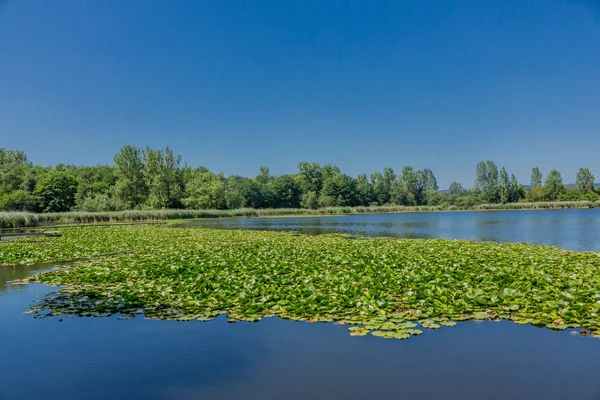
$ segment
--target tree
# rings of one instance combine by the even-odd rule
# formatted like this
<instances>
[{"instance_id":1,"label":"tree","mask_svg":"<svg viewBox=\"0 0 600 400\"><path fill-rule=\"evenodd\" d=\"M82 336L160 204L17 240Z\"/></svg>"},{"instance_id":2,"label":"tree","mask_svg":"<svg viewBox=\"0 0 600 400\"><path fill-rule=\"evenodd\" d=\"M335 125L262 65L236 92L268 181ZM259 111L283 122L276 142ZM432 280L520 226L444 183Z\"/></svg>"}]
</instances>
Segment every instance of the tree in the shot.
<instances>
[{"instance_id":1,"label":"tree","mask_svg":"<svg viewBox=\"0 0 600 400\"><path fill-rule=\"evenodd\" d=\"M29 162L25 153L17 150L11 150L0 148L0 193L7 193L18 190L27 190L24 184L24 179L32 165Z\"/></svg>"},{"instance_id":2,"label":"tree","mask_svg":"<svg viewBox=\"0 0 600 400\"><path fill-rule=\"evenodd\" d=\"M550 201L555 201L564 190L565 189L563 183L561 175L559 171L552 169L548 175L545 182L545 189L547 194Z\"/></svg>"},{"instance_id":3,"label":"tree","mask_svg":"<svg viewBox=\"0 0 600 400\"><path fill-rule=\"evenodd\" d=\"M467 191L459 182L453 181L450 185L448 191L451 195L459 196L464 195Z\"/></svg>"},{"instance_id":4,"label":"tree","mask_svg":"<svg viewBox=\"0 0 600 400\"><path fill-rule=\"evenodd\" d=\"M490 161L482 162L477 165L476 172L476 178L474 186L475 191L481 195L482 202L491 203L497 203L500 199L498 184L498 172L497 167L494 162Z\"/></svg>"},{"instance_id":5,"label":"tree","mask_svg":"<svg viewBox=\"0 0 600 400\"><path fill-rule=\"evenodd\" d=\"M126 204L130 210L142 204L146 201L148 191L145 179L145 167L142 158L142 151L134 146L128 145L120 150L114 157L115 167L115 173L117 180L115 188L116 196Z\"/></svg>"},{"instance_id":6,"label":"tree","mask_svg":"<svg viewBox=\"0 0 600 400\"><path fill-rule=\"evenodd\" d=\"M434 173L429 169L426 168L421 171L419 175L420 175L422 182L421 186L423 191L429 191L433 190L437 191L439 188Z\"/></svg>"},{"instance_id":7,"label":"tree","mask_svg":"<svg viewBox=\"0 0 600 400\"><path fill-rule=\"evenodd\" d=\"M237 189L243 198L243 207L260 208L264 207L264 194L262 190L263 185L256 181L244 177L242 181L238 182Z\"/></svg>"},{"instance_id":8,"label":"tree","mask_svg":"<svg viewBox=\"0 0 600 400\"><path fill-rule=\"evenodd\" d=\"M179 208L181 205L181 200L183 196L183 180L181 166L181 156L175 156L172 150L168 147L163 150L156 150L146 147L144 154L146 186L148 189L148 196L147 203L150 208Z\"/></svg>"},{"instance_id":9,"label":"tree","mask_svg":"<svg viewBox=\"0 0 600 400\"><path fill-rule=\"evenodd\" d=\"M383 205L389 202L390 196L389 191L386 192L386 189L382 174L380 172L376 172L370 175L371 184L373 191L374 200L379 204L377 205Z\"/></svg>"},{"instance_id":10,"label":"tree","mask_svg":"<svg viewBox=\"0 0 600 400\"><path fill-rule=\"evenodd\" d=\"M311 209L317 209L319 206L319 197L316 191L311 191L307 193L306 193L301 196L301 207Z\"/></svg>"},{"instance_id":11,"label":"tree","mask_svg":"<svg viewBox=\"0 0 600 400\"><path fill-rule=\"evenodd\" d=\"M297 175L301 191L305 194L310 192L319 193L322 187L323 177L322 170L321 166L317 163L310 163L303 161L298 164L298 169L299 171Z\"/></svg>"},{"instance_id":12,"label":"tree","mask_svg":"<svg viewBox=\"0 0 600 400\"><path fill-rule=\"evenodd\" d=\"M217 175L210 171L196 170L193 177L186 185L186 192L187 196L183 200L183 204L189 208L196 209L226 209L227 205L226 194L226 181L222 174Z\"/></svg>"},{"instance_id":13,"label":"tree","mask_svg":"<svg viewBox=\"0 0 600 400\"><path fill-rule=\"evenodd\" d=\"M595 177L588 168L580 168L577 174L576 181L576 187L579 192L583 194L589 192L593 192L595 188Z\"/></svg>"},{"instance_id":14,"label":"tree","mask_svg":"<svg viewBox=\"0 0 600 400\"><path fill-rule=\"evenodd\" d=\"M510 189L509 202L517 202L521 199L524 198L524 193L525 193L523 185L519 184L514 174L511 174L510 183Z\"/></svg>"},{"instance_id":15,"label":"tree","mask_svg":"<svg viewBox=\"0 0 600 400\"><path fill-rule=\"evenodd\" d=\"M322 206L353 206L357 204L357 199L356 184L353 178L345 174L337 173L324 180L320 198L320 202Z\"/></svg>"},{"instance_id":16,"label":"tree","mask_svg":"<svg viewBox=\"0 0 600 400\"><path fill-rule=\"evenodd\" d=\"M532 170L530 186L532 189L538 187L542 185L542 175L539 168L535 166Z\"/></svg>"},{"instance_id":17,"label":"tree","mask_svg":"<svg viewBox=\"0 0 600 400\"><path fill-rule=\"evenodd\" d=\"M258 182L262 184L266 184L273 177L270 175L270 171L268 167L261 166L259 174L255 178Z\"/></svg>"},{"instance_id":18,"label":"tree","mask_svg":"<svg viewBox=\"0 0 600 400\"><path fill-rule=\"evenodd\" d=\"M63 171L50 170L39 179L33 194L37 197L40 209L45 212L62 212L69 211L75 204L75 196L77 189L77 180L75 176L67 172Z\"/></svg>"},{"instance_id":19,"label":"tree","mask_svg":"<svg viewBox=\"0 0 600 400\"><path fill-rule=\"evenodd\" d=\"M477 192L484 192L489 181L487 167L486 162L482 161L477 164L476 171L476 176L475 181L473 189Z\"/></svg>"},{"instance_id":20,"label":"tree","mask_svg":"<svg viewBox=\"0 0 600 400\"><path fill-rule=\"evenodd\" d=\"M357 200L360 205L367 206L371 204L374 199L373 188L366 175L367 174L362 174L357 177L356 184L356 192Z\"/></svg>"},{"instance_id":21,"label":"tree","mask_svg":"<svg viewBox=\"0 0 600 400\"><path fill-rule=\"evenodd\" d=\"M528 202L538 202L547 201L549 200L549 196L548 194L545 186L537 186L539 187L532 188L527 191L525 196L525 200Z\"/></svg>"},{"instance_id":22,"label":"tree","mask_svg":"<svg viewBox=\"0 0 600 400\"><path fill-rule=\"evenodd\" d=\"M406 193L406 198L402 199L403 196L401 195L400 196L402 203L398 204L409 205L417 205L421 196L422 191L419 185L419 181L418 176L411 166L405 166L402 170L399 180L400 184L398 192L401 194L403 191Z\"/></svg>"},{"instance_id":23,"label":"tree","mask_svg":"<svg viewBox=\"0 0 600 400\"><path fill-rule=\"evenodd\" d=\"M297 181L293 179L291 175L282 175L268 181L267 185L268 191L267 205L272 208L297 208L300 204L300 187Z\"/></svg>"},{"instance_id":24,"label":"tree","mask_svg":"<svg viewBox=\"0 0 600 400\"><path fill-rule=\"evenodd\" d=\"M505 204L511 201L512 194L512 190L508 174L505 168L503 167L500 172L498 180L499 193L500 197L500 202Z\"/></svg>"},{"instance_id":25,"label":"tree","mask_svg":"<svg viewBox=\"0 0 600 400\"><path fill-rule=\"evenodd\" d=\"M0 210L5 211L38 211L38 199L32 194L26 191L22 190L16 190L11 192L0 195Z\"/></svg>"}]
</instances>

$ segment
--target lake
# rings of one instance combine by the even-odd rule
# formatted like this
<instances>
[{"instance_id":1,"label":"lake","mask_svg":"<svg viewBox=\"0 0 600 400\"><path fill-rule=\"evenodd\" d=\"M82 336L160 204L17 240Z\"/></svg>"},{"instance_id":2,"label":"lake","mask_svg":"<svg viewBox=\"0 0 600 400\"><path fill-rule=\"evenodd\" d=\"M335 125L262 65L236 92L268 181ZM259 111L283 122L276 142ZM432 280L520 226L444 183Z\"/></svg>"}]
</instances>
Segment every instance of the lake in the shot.
<instances>
[{"instance_id":1,"label":"lake","mask_svg":"<svg viewBox=\"0 0 600 400\"><path fill-rule=\"evenodd\" d=\"M474 399L600 399L600 340L507 322L464 322L454 327L430 331L405 341L349 336L345 325L295 322L271 318L255 323L227 323L224 317L207 323L108 318L60 318L37 319L23 313L37 296L55 289L38 284L24 286L6 285L7 281L48 269L52 265L37 265L28 267L0 267L0 399L340 399L392 398L469 400ZM562 210L552 211L471 212L412 214L352 215L346 216L195 221L185 224L219 228L282 229L311 234L338 232L355 235L406 237L431 237L524 242L564 247L568 249L600 251L600 210Z\"/></svg>"},{"instance_id":2,"label":"lake","mask_svg":"<svg viewBox=\"0 0 600 400\"><path fill-rule=\"evenodd\" d=\"M600 209L586 209L582 210L530 210L508 211L412 213L392 214L372 214L344 215L321 217L305 217L222 219L194 220L180 225L188 227L192 226L231 229L287 230L308 234L333 233L373 236L387 236L399 238L439 238L502 242L519 242L560 247L577 251L600 251Z\"/></svg>"}]
</instances>

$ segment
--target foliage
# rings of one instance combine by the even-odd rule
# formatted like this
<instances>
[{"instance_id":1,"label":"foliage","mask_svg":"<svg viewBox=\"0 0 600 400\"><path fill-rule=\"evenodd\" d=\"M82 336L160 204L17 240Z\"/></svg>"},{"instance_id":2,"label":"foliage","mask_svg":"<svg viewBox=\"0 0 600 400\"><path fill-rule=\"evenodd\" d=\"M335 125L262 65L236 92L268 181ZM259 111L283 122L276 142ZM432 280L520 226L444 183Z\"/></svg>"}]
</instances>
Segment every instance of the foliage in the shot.
<instances>
[{"instance_id":1,"label":"foliage","mask_svg":"<svg viewBox=\"0 0 600 400\"><path fill-rule=\"evenodd\" d=\"M530 185L531 189L538 187L542 185L542 175L540 169L536 167L532 169L532 171Z\"/></svg>"},{"instance_id":2,"label":"foliage","mask_svg":"<svg viewBox=\"0 0 600 400\"><path fill-rule=\"evenodd\" d=\"M69 211L75 204L75 196L77 189L77 180L75 176L67 172L63 171L51 170L41 176L35 187L34 194L38 199L40 209L45 212L60 212Z\"/></svg>"},{"instance_id":3,"label":"foliage","mask_svg":"<svg viewBox=\"0 0 600 400\"><path fill-rule=\"evenodd\" d=\"M190 181L187 183L186 188L187 197L183 199L183 203L189 208L198 209L225 209L227 205L226 196L226 183L222 175L216 175L212 172L208 171L197 170Z\"/></svg>"},{"instance_id":4,"label":"foliage","mask_svg":"<svg viewBox=\"0 0 600 400\"><path fill-rule=\"evenodd\" d=\"M0 197L0 210L17 211L37 211L38 199L32 193L22 190L16 190L6 193L2 194Z\"/></svg>"},{"instance_id":5,"label":"foliage","mask_svg":"<svg viewBox=\"0 0 600 400\"><path fill-rule=\"evenodd\" d=\"M261 167L257 176L253 178L234 175L227 177L203 167L194 168L182 163L181 157L168 148L160 149L147 148L143 149L129 145L124 147L114 156L114 165L80 166L59 164L53 167L42 167L31 164L23 152L0 149L0 209L8 211L34 211L55 210L96 212L167 209L222 210L278 208L302 208L311 210L336 207L398 206L409 207L431 206L446 209L473 209L479 205L516 203L524 199L528 202L594 200L593 177L588 169L581 169L578 175L579 190L583 195L578 197L562 188L562 179L556 184L556 172L551 173L544 186L537 185L541 180L541 172L535 167L532 174L534 185L528 192L505 168L499 169L491 160L477 164L475 185L472 191L453 181L447 191L440 191L433 171L404 166L398 176L391 166L370 175L360 174L355 178L343 173L336 165L300 162L296 174L272 175L268 167ZM76 178L77 184L73 202L71 191L55 192L55 196L67 196L53 201L61 207L48 208L48 198L37 194L44 184L43 177L54 173L68 174Z\"/></svg>"},{"instance_id":6,"label":"foliage","mask_svg":"<svg viewBox=\"0 0 600 400\"><path fill-rule=\"evenodd\" d=\"M559 196L565 189L560 172L555 170L551 170L547 177L544 185L547 195L547 200L552 201L557 200Z\"/></svg>"},{"instance_id":7,"label":"foliage","mask_svg":"<svg viewBox=\"0 0 600 400\"><path fill-rule=\"evenodd\" d=\"M181 156L175 156L172 151L168 147L163 150L154 150L147 147L144 154L146 177L148 193L147 205L152 209L163 208L180 208L183 194L183 180L181 168Z\"/></svg>"},{"instance_id":8,"label":"foliage","mask_svg":"<svg viewBox=\"0 0 600 400\"><path fill-rule=\"evenodd\" d=\"M467 193L467 190L463 188L463 187L459 182L453 181L450 185L448 191L451 195L461 196Z\"/></svg>"},{"instance_id":9,"label":"foliage","mask_svg":"<svg viewBox=\"0 0 600 400\"><path fill-rule=\"evenodd\" d=\"M402 339L421 333L420 329L434 329L456 325L454 321L503 319L555 329L577 328L593 335L600 335L600 259L596 253L577 253L556 248L521 244L501 244L451 240L430 240L352 239L337 235L308 236L277 232L176 229L160 226L114 226L60 229L64 236L36 242L5 243L0 252L0 263L27 263L88 258L73 265L26 278L24 282L39 282L62 287L58 291L44 297L28 311L40 317L60 315L93 316L143 314L148 318L207 321L225 313L230 321L256 321L269 316L314 322L336 322L350 325L350 333L360 336L370 332L374 336Z\"/></svg>"},{"instance_id":10,"label":"foliage","mask_svg":"<svg viewBox=\"0 0 600 400\"><path fill-rule=\"evenodd\" d=\"M477 165L476 172L476 178L474 186L474 190L479 193L483 203L494 203L499 202L500 198L498 183L498 170L496 164L491 161L482 161Z\"/></svg>"},{"instance_id":11,"label":"foliage","mask_svg":"<svg viewBox=\"0 0 600 400\"><path fill-rule=\"evenodd\" d=\"M595 178L589 169L585 168L580 168L577 174L576 181L576 187L580 192L580 193L584 194L588 192L593 192L595 189L594 185L595 183Z\"/></svg>"},{"instance_id":12,"label":"foliage","mask_svg":"<svg viewBox=\"0 0 600 400\"><path fill-rule=\"evenodd\" d=\"M146 199L148 191L147 185L145 179L145 168L142 156L142 151L134 146L127 145L120 150L114 158L115 168L115 173L117 180L115 191L118 198L126 204L129 209L133 209L143 204Z\"/></svg>"}]
</instances>

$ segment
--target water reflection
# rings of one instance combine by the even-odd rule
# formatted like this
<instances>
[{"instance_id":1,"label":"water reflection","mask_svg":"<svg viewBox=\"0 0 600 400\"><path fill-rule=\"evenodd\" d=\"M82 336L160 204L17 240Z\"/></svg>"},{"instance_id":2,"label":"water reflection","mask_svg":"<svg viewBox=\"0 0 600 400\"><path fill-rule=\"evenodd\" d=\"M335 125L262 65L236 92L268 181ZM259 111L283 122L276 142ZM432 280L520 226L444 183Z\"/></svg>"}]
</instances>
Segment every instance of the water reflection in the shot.
<instances>
[{"instance_id":1,"label":"water reflection","mask_svg":"<svg viewBox=\"0 0 600 400\"><path fill-rule=\"evenodd\" d=\"M227 324L223 318L207 323L144 320L140 318L122 321L112 318L76 318L36 320L19 312L29 301L32 295L43 291L43 285L26 286L30 292L13 293L8 307L0 308L0 370L2 374L0 398L8 400L53 398L98 400L113 398L171 400L203 399L220 400L269 400L410 398L415 399L479 400L532 399L560 400L571 398L575 386L579 398L593 400L600 392L597 372L600 368L600 341L511 323L462 323L455 327L425 332L420 336L406 341L386 340L372 337L356 338L348 336L347 327L341 325L300 323L271 318L255 323ZM497 382L511 382L501 386Z\"/></svg>"},{"instance_id":2,"label":"water reflection","mask_svg":"<svg viewBox=\"0 0 600 400\"><path fill-rule=\"evenodd\" d=\"M44 271L49 270L55 266L68 264L72 262L67 262L41 263L30 265L22 265L0 266L0 296L6 292L25 290L27 286L19 285L11 285L9 282L25 278L30 275Z\"/></svg>"},{"instance_id":3,"label":"water reflection","mask_svg":"<svg viewBox=\"0 0 600 400\"><path fill-rule=\"evenodd\" d=\"M384 236L399 238L441 238L504 242L525 242L535 244L556 246L579 251L600 251L600 209L584 210L546 210L467 212L415 213L407 214L366 214L316 217L252 218L209 220L199 220L180 224L186 227L206 227L220 229L237 229L282 230L299 232L307 234L338 233L379 237Z\"/></svg>"}]
</instances>

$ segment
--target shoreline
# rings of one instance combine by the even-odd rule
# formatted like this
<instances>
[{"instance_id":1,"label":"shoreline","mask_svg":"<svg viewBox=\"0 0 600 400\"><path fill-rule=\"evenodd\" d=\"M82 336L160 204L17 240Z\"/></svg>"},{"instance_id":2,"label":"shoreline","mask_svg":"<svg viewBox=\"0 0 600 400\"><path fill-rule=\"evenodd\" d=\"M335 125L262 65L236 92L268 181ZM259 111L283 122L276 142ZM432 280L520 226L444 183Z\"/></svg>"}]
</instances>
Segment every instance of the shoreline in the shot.
<instances>
[{"instance_id":1,"label":"shoreline","mask_svg":"<svg viewBox=\"0 0 600 400\"><path fill-rule=\"evenodd\" d=\"M476 205L472 207L410 206L340 207L336 207L320 209L248 209L226 210L182 210L178 209L160 210L134 210L126 211L92 212L39 213L17 212L0 212L0 229L26 228L41 227L45 225L69 224L104 223L143 222L195 219L240 218L278 218L301 217L314 217L371 214L392 214L415 213L448 212L520 211L529 210L548 210L587 209L600 208L600 202L576 201L578 202L549 202L527 203L491 204Z\"/></svg>"}]
</instances>

